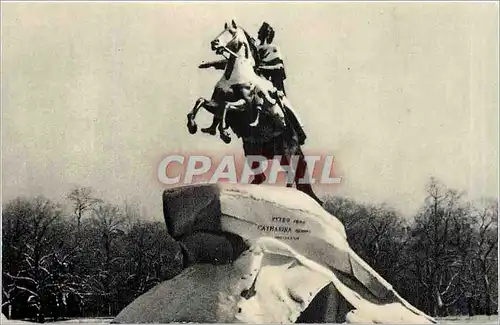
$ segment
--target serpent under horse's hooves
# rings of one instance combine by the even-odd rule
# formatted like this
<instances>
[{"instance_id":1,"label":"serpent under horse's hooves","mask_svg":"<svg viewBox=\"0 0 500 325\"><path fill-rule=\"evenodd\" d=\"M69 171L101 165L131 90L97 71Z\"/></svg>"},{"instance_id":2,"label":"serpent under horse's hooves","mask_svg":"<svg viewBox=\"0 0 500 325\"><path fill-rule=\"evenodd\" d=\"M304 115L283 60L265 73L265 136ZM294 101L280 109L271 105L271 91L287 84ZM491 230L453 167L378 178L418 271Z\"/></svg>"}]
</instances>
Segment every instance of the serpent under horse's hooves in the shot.
<instances>
[{"instance_id":1,"label":"serpent under horse's hooves","mask_svg":"<svg viewBox=\"0 0 500 325\"><path fill-rule=\"evenodd\" d=\"M198 129L195 119L201 107L213 114L217 119L221 119L227 102L234 102L238 100L231 87L236 84L251 83L258 86L261 90L269 92L274 88L271 82L258 76L254 70L255 61L257 56L257 51L248 33L232 20L231 24L225 24L224 29L211 43L212 50L219 54L229 53L229 57L225 66L224 74L216 85L211 99L199 98L191 111L187 116L187 128L191 134L195 134ZM286 120L272 113L262 114L258 127L250 126L256 118L257 111L252 109L244 112L234 111L227 112L226 119L227 123L234 133L243 139L243 144L245 156L254 155L260 155L272 160L276 156L281 156L281 165L289 165L298 158L294 181L297 189L307 194L322 205L322 201L313 192L311 184L299 182L307 173L307 165L297 137L297 133ZM224 121L220 120L218 125L221 138L227 143L226 133L223 127ZM265 180L265 174L255 175L252 184L262 184Z\"/></svg>"}]
</instances>

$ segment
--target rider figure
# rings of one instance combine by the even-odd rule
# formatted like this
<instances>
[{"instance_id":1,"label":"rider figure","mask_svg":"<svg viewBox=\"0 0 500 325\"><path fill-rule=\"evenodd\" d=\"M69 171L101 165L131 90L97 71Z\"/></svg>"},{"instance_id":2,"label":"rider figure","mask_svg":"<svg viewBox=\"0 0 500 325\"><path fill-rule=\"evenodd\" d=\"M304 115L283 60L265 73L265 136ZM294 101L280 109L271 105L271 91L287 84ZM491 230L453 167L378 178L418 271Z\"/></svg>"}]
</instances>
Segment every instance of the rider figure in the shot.
<instances>
[{"instance_id":1,"label":"rider figure","mask_svg":"<svg viewBox=\"0 0 500 325\"><path fill-rule=\"evenodd\" d=\"M260 43L257 47L257 55L258 55L256 67L255 67L257 74L272 82L275 87L286 95L284 87L284 80L286 79L286 75L283 61L279 47L272 43L274 39L275 33L274 29L266 22L264 22L258 32L258 39Z\"/></svg>"},{"instance_id":2,"label":"rider figure","mask_svg":"<svg viewBox=\"0 0 500 325\"><path fill-rule=\"evenodd\" d=\"M300 145L304 144L306 137L302 123L294 111L286 97L284 86L284 80L286 76L283 62L279 48L272 43L275 35L274 29L265 21L258 31L258 39L260 43L257 47L257 57L255 69L257 74L271 82L275 88L274 94L279 96L281 100L283 112L286 118L297 133ZM222 113L214 114L212 125L207 128L202 128L201 131L215 136L218 125L221 138L225 143L229 143L231 139L226 127L222 127L225 123L225 114L227 111L227 106ZM213 62L200 64L199 68L204 68L213 67L217 69L224 69L227 62L227 59ZM273 102L270 98L270 93L259 91L260 97L265 97L265 102ZM258 105L253 109L259 109ZM253 123L258 123L258 115L257 120Z\"/></svg>"},{"instance_id":3,"label":"rider figure","mask_svg":"<svg viewBox=\"0 0 500 325\"><path fill-rule=\"evenodd\" d=\"M258 56L255 69L257 74L272 82L275 88L281 92L280 96L283 104L283 108L286 118L297 133L300 145L304 144L306 137L302 123L286 98L286 93L284 87L284 81L286 77L285 69L280 49L273 42L275 34L274 30L267 22L263 22L258 32L258 38L260 43L257 47L257 54Z\"/></svg>"}]
</instances>

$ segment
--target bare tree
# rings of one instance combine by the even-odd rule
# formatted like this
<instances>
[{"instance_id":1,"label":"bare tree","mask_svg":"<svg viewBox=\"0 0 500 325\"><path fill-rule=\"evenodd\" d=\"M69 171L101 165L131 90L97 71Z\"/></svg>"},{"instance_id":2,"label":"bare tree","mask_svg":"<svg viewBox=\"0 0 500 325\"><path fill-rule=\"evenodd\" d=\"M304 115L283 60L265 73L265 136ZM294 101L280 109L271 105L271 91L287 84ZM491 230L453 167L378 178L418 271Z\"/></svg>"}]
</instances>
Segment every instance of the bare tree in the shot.
<instances>
[{"instance_id":1,"label":"bare tree","mask_svg":"<svg viewBox=\"0 0 500 325\"><path fill-rule=\"evenodd\" d=\"M88 187L74 187L67 196L69 200L73 202L74 212L77 219L77 236L76 241L78 242L81 232L81 222L84 215L87 211L91 211L94 206L98 203L102 202L102 200L95 198L92 194L92 189Z\"/></svg>"},{"instance_id":2,"label":"bare tree","mask_svg":"<svg viewBox=\"0 0 500 325\"><path fill-rule=\"evenodd\" d=\"M473 225L474 221L470 213L470 207L462 199L463 194L447 188L435 179L431 179L428 188L428 195L422 211L416 217L412 235L413 271L426 293L423 297L426 308L432 315L440 315L457 302L463 295L464 286L463 277L471 252L471 248L473 233Z\"/></svg>"},{"instance_id":3,"label":"bare tree","mask_svg":"<svg viewBox=\"0 0 500 325\"><path fill-rule=\"evenodd\" d=\"M329 197L327 196L325 201L324 208L330 213L341 220L347 230L353 229L356 224L362 222L363 212L364 207L353 200L348 198L335 196L333 197Z\"/></svg>"},{"instance_id":4,"label":"bare tree","mask_svg":"<svg viewBox=\"0 0 500 325\"><path fill-rule=\"evenodd\" d=\"M124 262L124 257L119 255L120 249L114 245L119 237L123 236L126 222L126 219L119 207L108 204L100 204L93 208L90 223L99 236L100 246L97 258L100 263L97 267L97 274L96 275L99 280L100 288L97 289L104 293L105 299L109 316L113 314L113 307L112 298L116 291L120 285L121 267Z\"/></svg>"},{"instance_id":5,"label":"bare tree","mask_svg":"<svg viewBox=\"0 0 500 325\"><path fill-rule=\"evenodd\" d=\"M37 197L32 199L18 199L6 204L3 215L4 255L3 266L3 296L8 298L7 303L11 303L14 299L20 299L37 310L37 321L43 322L49 305L58 304L61 298L68 294L79 294L84 286L83 282L76 275L69 272L69 266L75 254L67 245L67 239L68 230L62 219L62 210L60 206L43 197Z\"/></svg>"},{"instance_id":6,"label":"bare tree","mask_svg":"<svg viewBox=\"0 0 500 325\"><path fill-rule=\"evenodd\" d=\"M492 285L492 277L496 277L494 280L498 281L495 271L498 264L497 254L498 250L498 200L494 199L486 199L475 207L475 211L477 220L477 229L475 237L473 260L477 267L472 266L472 272L476 278L474 284L479 287L476 292L482 293L484 301L484 313L490 316L493 312L494 299L492 297L493 286Z\"/></svg>"},{"instance_id":7,"label":"bare tree","mask_svg":"<svg viewBox=\"0 0 500 325\"><path fill-rule=\"evenodd\" d=\"M165 224L158 222L136 222L125 237L128 248L125 262L129 271L127 283L133 296L137 296L143 293L161 281L171 278L182 271L182 254L179 246L171 236L165 230Z\"/></svg>"},{"instance_id":8,"label":"bare tree","mask_svg":"<svg viewBox=\"0 0 500 325\"><path fill-rule=\"evenodd\" d=\"M140 209L139 204L133 201L125 200L123 206L123 214L125 222L127 229L130 229L137 224L143 223L142 222L142 218Z\"/></svg>"},{"instance_id":9,"label":"bare tree","mask_svg":"<svg viewBox=\"0 0 500 325\"><path fill-rule=\"evenodd\" d=\"M396 211L390 207L384 204L378 205L370 205L357 203L351 199L339 197L332 197L325 199L325 209L340 219L344 224L349 242L354 251L358 254L373 267L376 271L395 285L397 289L404 289L408 286L403 279L406 275L406 270L410 262L406 255L406 251L409 241L408 226L402 216Z\"/></svg>"}]
</instances>

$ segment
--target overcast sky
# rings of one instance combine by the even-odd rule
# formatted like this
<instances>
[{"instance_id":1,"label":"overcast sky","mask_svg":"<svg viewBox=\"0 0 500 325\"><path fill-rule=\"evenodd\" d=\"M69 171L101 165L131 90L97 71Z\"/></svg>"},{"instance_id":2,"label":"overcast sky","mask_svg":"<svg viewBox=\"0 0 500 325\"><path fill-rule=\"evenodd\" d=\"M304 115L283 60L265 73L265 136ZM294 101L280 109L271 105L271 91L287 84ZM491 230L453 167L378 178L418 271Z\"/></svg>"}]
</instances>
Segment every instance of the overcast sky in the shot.
<instances>
[{"instance_id":1,"label":"overcast sky","mask_svg":"<svg viewBox=\"0 0 500 325\"><path fill-rule=\"evenodd\" d=\"M371 202L387 202L409 215L422 203L426 183L432 174L450 186L468 191L472 197L497 196L498 72L498 5L494 3L285 3L13 3L2 3L2 71L3 201L17 196L42 194L58 200L74 185L92 186L100 196L118 204L125 199L138 202L150 217L161 218L161 192L164 187L156 178L157 163L168 153L212 151L214 156L230 153L243 154L239 140L227 146L217 138L199 134L190 136L185 127L185 116L199 96L209 97L221 71L196 69L199 62L216 58L208 43L222 30L224 22L233 18L254 35L264 19L276 29L276 40L284 54L288 77L286 84L289 97L303 120L309 137L304 152L336 155L337 175L343 176L343 184L329 192ZM203 125L212 121L207 113L201 113L198 122Z\"/></svg>"}]
</instances>

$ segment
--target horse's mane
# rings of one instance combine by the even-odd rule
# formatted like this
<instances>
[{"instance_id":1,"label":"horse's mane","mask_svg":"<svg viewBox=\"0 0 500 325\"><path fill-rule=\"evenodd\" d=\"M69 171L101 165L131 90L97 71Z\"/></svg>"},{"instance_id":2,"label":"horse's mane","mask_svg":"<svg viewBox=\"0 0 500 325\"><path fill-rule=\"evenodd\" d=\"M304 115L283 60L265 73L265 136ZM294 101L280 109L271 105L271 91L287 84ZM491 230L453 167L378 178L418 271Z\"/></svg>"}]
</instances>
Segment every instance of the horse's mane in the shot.
<instances>
[{"instance_id":1,"label":"horse's mane","mask_svg":"<svg viewBox=\"0 0 500 325\"><path fill-rule=\"evenodd\" d=\"M255 62L257 63L258 61L258 51L253 39L249 34L244 28L240 27L242 30L246 38L247 42L249 45L251 54L253 57Z\"/></svg>"}]
</instances>

